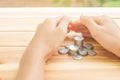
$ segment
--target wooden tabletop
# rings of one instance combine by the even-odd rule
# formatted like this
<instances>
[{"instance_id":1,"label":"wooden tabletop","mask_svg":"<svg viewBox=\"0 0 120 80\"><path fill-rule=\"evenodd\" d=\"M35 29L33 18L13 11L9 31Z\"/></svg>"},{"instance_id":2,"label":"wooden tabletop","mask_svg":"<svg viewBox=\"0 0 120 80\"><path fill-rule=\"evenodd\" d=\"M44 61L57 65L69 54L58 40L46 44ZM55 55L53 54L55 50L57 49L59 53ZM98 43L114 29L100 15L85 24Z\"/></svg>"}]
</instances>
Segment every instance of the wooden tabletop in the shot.
<instances>
[{"instance_id":1,"label":"wooden tabletop","mask_svg":"<svg viewBox=\"0 0 120 80\"><path fill-rule=\"evenodd\" d=\"M49 17L53 17L57 16L66 15L70 16L72 20L76 20L79 19L80 15L86 13L84 14L91 15L99 15L106 14L108 15L115 20L118 25L120 25L120 8L0 8L0 80L13 80L17 72L19 64L21 57L23 54L25 49L32 38L34 34L38 24L42 22L45 18ZM45 67L45 76L46 80L94 80L120 80L120 59L108 51L106 50L94 40L85 38L85 42L91 43L94 45L95 49L93 49L97 52L97 56L87 56L83 58L84 59L78 61L74 60L69 56L65 55L59 55L56 50L53 56L49 59ZM66 42L71 42L71 40L67 39L65 39L64 43L60 45L63 46Z\"/></svg>"}]
</instances>

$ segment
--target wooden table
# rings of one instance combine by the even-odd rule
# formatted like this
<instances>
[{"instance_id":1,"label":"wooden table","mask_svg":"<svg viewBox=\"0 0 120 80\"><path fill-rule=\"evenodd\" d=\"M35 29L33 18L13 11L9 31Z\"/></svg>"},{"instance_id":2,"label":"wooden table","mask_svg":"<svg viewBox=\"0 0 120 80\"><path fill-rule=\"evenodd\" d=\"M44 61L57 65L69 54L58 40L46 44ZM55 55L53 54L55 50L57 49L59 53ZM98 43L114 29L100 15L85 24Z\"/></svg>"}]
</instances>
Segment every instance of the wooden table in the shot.
<instances>
[{"instance_id":1,"label":"wooden table","mask_svg":"<svg viewBox=\"0 0 120 80\"><path fill-rule=\"evenodd\" d=\"M80 19L79 18L79 16L84 13L88 15L97 15L106 14L113 18L120 26L120 8L0 8L0 80L13 80L15 76L18 69L19 62L24 51L28 44L32 38L35 32L37 25L42 22L45 18L50 17L59 16L64 14L70 16L72 20ZM45 76L46 80L120 80L120 59L106 50L98 44L95 40L91 39L85 39L85 43L86 42L92 43L95 47L95 51L97 52L97 56L87 56L82 59L83 60L78 61L74 60L70 57L66 55L59 55L58 53L54 53L53 58L49 59L45 67ZM65 40L64 44L63 45L69 41L70 40Z\"/></svg>"}]
</instances>

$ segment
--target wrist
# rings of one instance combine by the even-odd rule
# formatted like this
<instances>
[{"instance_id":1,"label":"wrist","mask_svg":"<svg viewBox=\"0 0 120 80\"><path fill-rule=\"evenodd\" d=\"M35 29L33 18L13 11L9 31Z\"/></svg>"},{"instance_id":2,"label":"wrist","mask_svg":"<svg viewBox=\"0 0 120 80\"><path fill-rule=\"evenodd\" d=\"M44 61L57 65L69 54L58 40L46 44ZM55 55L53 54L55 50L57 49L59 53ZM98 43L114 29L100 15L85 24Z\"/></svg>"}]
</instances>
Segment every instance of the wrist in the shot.
<instances>
[{"instance_id":1,"label":"wrist","mask_svg":"<svg viewBox=\"0 0 120 80\"><path fill-rule=\"evenodd\" d=\"M53 51L52 50L47 44L44 39L40 38L39 35L36 34L33 38L28 47L27 50L28 51L34 56L35 56L41 59L41 60L45 60L45 58L49 52Z\"/></svg>"},{"instance_id":2,"label":"wrist","mask_svg":"<svg viewBox=\"0 0 120 80\"><path fill-rule=\"evenodd\" d=\"M37 56L35 57L41 59L39 60L44 60L46 56L51 50L52 49L50 49L46 46L42 44L41 45L37 44L38 45L32 44L30 44L27 49L27 52L33 56Z\"/></svg>"}]
</instances>

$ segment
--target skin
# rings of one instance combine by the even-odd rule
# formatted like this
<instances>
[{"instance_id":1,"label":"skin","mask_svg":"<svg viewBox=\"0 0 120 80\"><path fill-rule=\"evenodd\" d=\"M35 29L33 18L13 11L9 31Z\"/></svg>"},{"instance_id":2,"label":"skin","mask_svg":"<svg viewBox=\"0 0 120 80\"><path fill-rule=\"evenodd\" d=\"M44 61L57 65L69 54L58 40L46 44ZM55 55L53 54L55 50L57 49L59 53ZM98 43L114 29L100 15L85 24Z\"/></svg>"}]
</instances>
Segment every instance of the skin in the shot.
<instances>
[{"instance_id":1,"label":"skin","mask_svg":"<svg viewBox=\"0 0 120 80\"><path fill-rule=\"evenodd\" d=\"M106 49L110 51L119 57L120 57L120 44L119 42L120 38L120 34L119 36L120 32L120 27L109 17L105 15L101 16L85 16L83 15L81 16L79 21L73 22L71 23L72 27L72 30L77 32L82 32L85 37L92 37L100 44ZM77 31L76 30L77 28Z\"/></svg>"},{"instance_id":2,"label":"skin","mask_svg":"<svg viewBox=\"0 0 120 80\"><path fill-rule=\"evenodd\" d=\"M92 38L92 37L89 31L86 26L82 24L81 20L77 20L77 21L72 22L71 21L70 26L68 31L70 31L68 32L73 31L77 33L82 33L82 37L83 36L87 38Z\"/></svg>"},{"instance_id":3,"label":"skin","mask_svg":"<svg viewBox=\"0 0 120 80\"><path fill-rule=\"evenodd\" d=\"M91 37L92 37L105 48L120 57L120 42L119 44L120 36L120 29L118 25L109 17L104 15L105 16L95 16L97 17L83 16L82 14L81 19L75 22L71 22L70 18L65 16L61 17L47 19L41 24L39 24L37 29L36 33L33 38L26 50L21 60L19 69L15 80L44 80L44 69L45 61L53 54L49 53L54 50L60 46L60 45L64 40L66 36L68 31L72 30L78 32L82 32L84 36Z\"/></svg>"}]
</instances>

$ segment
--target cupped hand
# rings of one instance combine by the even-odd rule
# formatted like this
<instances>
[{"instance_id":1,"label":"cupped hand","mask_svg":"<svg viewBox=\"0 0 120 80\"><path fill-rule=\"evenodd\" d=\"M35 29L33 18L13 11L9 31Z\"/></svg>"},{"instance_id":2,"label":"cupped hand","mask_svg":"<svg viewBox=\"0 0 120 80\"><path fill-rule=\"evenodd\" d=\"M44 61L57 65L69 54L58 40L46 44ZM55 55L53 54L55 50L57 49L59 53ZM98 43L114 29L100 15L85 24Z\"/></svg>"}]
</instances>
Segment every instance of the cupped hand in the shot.
<instances>
[{"instance_id":1,"label":"cupped hand","mask_svg":"<svg viewBox=\"0 0 120 80\"><path fill-rule=\"evenodd\" d=\"M75 20L77 21L71 21L69 27L69 31L73 31L77 33L82 33L82 37L83 36L87 38L92 38L92 37L89 31L86 26L83 25L80 20Z\"/></svg>"},{"instance_id":2,"label":"cupped hand","mask_svg":"<svg viewBox=\"0 0 120 80\"><path fill-rule=\"evenodd\" d=\"M40 53L41 57L43 57L43 58L48 55L48 53L59 46L60 46L60 45L63 41L65 38L67 33L67 29L70 22L70 18L65 16L64 17L50 18L46 19L43 23L39 24L35 35L34 36L30 44L29 45L28 49L33 52Z\"/></svg>"},{"instance_id":3,"label":"cupped hand","mask_svg":"<svg viewBox=\"0 0 120 80\"><path fill-rule=\"evenodd\" d=\"M120 27L113 21L115 20L113 20L109 17L105 15L101 16L95 16L97 17L93 16L95 17L85 16L81 16L80 21L81 19L81 23L87 27L91 34L93 38L105 48L110 51L114 53L116 55L120 57L120 42L119 44L120 38Z\"/></svg>"}]
</instances>

